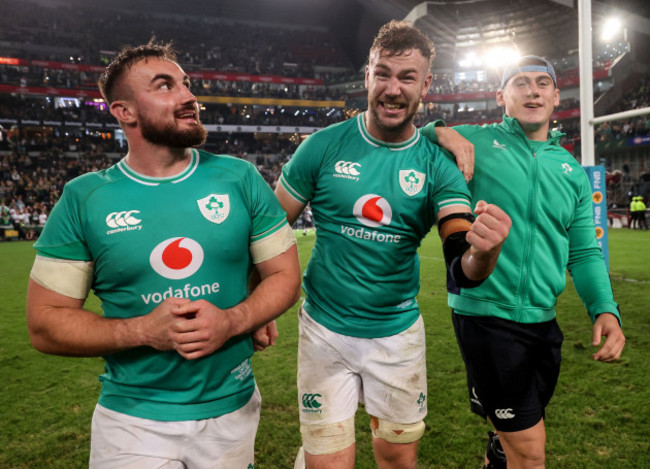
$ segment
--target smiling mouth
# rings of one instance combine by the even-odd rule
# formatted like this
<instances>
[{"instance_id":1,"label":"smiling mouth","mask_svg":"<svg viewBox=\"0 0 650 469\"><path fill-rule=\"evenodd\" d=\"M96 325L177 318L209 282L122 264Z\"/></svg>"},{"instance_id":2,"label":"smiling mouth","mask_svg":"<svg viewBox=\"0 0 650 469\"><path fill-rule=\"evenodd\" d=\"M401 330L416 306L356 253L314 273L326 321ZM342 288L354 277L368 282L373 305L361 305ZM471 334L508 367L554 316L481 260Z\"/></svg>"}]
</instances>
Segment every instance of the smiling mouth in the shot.
<instances>
[{"instance_id":1,"label":"smiling mouth","mask_svg":"<svg viewBox=\"0 0 650 469\"><path fill-rule=\"evenodd\" d=\"M195 121L196 121L196 119L195 112L191 110L185 110L187 111L183 111L176 113L176 117L179 119L191 119Z\"/></svg>"},{"instance_id":2,"label":"smiling mouth","mask_svg":"<svg viewBox=\"0 0 650 469\"><path fill-rule=\"evenodd\" d=\"M390 111L397 111L402 109L406 107L404 104L396 103L387 103L385 102L381 104L384 108Z\"/></svg>"},{"instance_id":3,"label":"smiling mouth","mask_svg":"<svg viewBox=\"0 0 650 469\"><path fill-rule=\"evenodd\" d=\"M536 109L542 107L541 105L533 104L525 104L525 107L529 109Z\"/></svg>"}]
</instances>

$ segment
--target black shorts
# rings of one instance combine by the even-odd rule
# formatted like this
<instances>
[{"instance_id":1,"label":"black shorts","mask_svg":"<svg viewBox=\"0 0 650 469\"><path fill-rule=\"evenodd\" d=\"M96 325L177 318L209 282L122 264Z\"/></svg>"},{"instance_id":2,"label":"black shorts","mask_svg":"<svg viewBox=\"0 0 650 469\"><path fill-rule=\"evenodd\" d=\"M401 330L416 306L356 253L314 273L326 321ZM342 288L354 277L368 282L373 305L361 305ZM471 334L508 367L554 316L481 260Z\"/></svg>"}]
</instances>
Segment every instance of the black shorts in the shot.
<instances>
[{"instance_id":1,"label":"black shorts","mask_svg":"<svg viewBox=\"0 0 650 469\"><path fill-rule=\"evenodd\" d=\"M457 339L466 368L471 410L484 418L489 417L495 429L508 432L524 430L532 427L544 417L545 409L553 394L559 376L563 335L555 319L543 323L527 324L491 317L459 315L452 311L452 318Z\"/></svg>"}]
</instances>

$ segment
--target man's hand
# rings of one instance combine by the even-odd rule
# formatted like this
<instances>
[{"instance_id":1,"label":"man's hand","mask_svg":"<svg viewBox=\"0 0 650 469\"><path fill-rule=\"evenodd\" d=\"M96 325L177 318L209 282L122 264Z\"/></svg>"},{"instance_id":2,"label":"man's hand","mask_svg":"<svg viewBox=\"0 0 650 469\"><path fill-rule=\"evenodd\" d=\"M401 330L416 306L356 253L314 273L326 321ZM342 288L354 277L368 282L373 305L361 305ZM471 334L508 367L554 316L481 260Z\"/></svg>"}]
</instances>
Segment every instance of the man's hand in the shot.
<instances>
[{"instance_id":1,"label":"man's hand","mask_svg":"<svg viewBox=\"0 0 650 469\"><path fill-rule=\"evenodd\" d=\"M149 346L158 350L163 351L173 350L174 346L170 334L170 329L173 324L178 321L179 308L183 305L190 303L190 299L172 297L166 299L148 314L137 319L137 325L138 333L143 337L143 341Z\"/></svg>"},{"instance_id":2,"label":"man's hand","mask_svg":"<svg viewBox=\"0 0 650 469\"><path fill-rule=\"evenodd\" d=\"M466 237L467 242L471 245L475 255L490 255L495 252L498 252L508 236L512 223L510 217L502 210L497 206L493 204L488 204L484 201L479 201L474 210L477 217Z\"/></svg>"},{"instance_id":3,"label":"man's hand","mask_svg":"<svg viewBox=\"0 0 650 469\"><path fill-rule=\"evenodd\" d=\"M456 131L451 128L445 127L435 127L435 132L439 145L454 155L458 168L462 173L467 183L472 179L474 171L474 162L475 158L474 145L462 136Z\"/></svg>"},{"instance_id":4,"label":"man's hand","mask_svg":"<svg viewBox=\"0 0 650 469\"><path fill-rule=\"evenodd\" d=\"M205 300L198 300L183 305L175 310L176 319L170 327L170 336L174 349L182 356L187 359L197 359L211 354L223 346L226 341L232 337L233 321L232 315Z\"/></svg>"},{"instance_id":5,"label":"man's hand","mask_svg":"<svg viewBox=\"0 0 650 469\"><path fill-rule=\"evenodd\" d=\"M252 333L252 336L254 348L255 351L262 351L268 347L274 345L279 335L277 328L277 325L275 319L267 324L261 327Z\"/></svg>"},{"instance_id":6,"label":"man's hand","mask_svg":"<svg viewBox=\"0 0 650 469\"><path fill-rule=\"evenodd\" d=\"M612 314L608 313L604 313L597 316L596 320L593 326L593 333L592 346L599 346L604 335L606 338L604 345L595 353L591 356L595 360L609 362L620 359L625 342L625 338L619 324L618 319Z\"/></svg>"}]
</instances>

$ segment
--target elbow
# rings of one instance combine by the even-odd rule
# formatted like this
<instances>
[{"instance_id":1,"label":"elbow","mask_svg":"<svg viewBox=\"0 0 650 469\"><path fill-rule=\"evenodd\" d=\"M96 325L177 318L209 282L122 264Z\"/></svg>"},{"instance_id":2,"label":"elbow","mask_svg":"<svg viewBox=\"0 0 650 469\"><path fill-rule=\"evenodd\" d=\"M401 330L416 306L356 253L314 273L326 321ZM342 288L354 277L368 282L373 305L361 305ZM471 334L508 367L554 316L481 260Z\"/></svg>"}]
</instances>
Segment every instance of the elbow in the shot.
<instances>
[{"instance_id":1,"label":"elbow","mask_svg":"<svg viewBox=\"0 0 650 469\"><path fill-rule=\"evenodd\" d=\"M28 325L28 331L30 342L34 349L42 353L53 354L54 352L53 348L47 338L46 334L42 333L44 332L33 326Z\"/></svg>"},{"instance_id":2,"label":"elbow","mask_svg":"<svg viewBox=\"0 0 650 469\"><path fill-rule=\"evenodd\" d=\"M39 352L49 354L56 354L57 350L45 325L38 321L39 315L28 309L27 312L27 329L31 345Z\"/></svg>"}]
</instances>

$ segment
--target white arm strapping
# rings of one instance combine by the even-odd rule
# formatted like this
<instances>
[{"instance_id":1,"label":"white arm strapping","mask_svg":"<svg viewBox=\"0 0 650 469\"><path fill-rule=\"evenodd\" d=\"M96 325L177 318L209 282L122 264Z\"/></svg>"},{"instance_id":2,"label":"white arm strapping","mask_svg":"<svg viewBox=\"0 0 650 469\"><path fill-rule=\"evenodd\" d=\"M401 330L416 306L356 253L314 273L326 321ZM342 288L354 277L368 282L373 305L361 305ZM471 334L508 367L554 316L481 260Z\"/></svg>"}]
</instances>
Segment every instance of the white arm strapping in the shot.
<instances>
[{"instance_id":1,"label":"white arm strapping","mask_svg":"<svg viewBox=\"0 0 650 469\"><path fill-rule=\"evenodd\" d=\"M33 280L43 287L65 296L84 300L87 296L92 284L93 274L93 262L79 261L49 258L37 255L32 268L30 276Z\"/></svg>"},{"instance_id":2,"label":"white arm strapping","mask_svg":"<svg viewBox=\"0 0 650 469\"><path fill-rule=\"evenodd\" d=\"M285 224L283 227L271 235L259 241L250 244L250 250L254 264L258 264L273 258L287 251L292 246L297 243L293 231L289 225Z\"/></svg>"}]
</instances>

